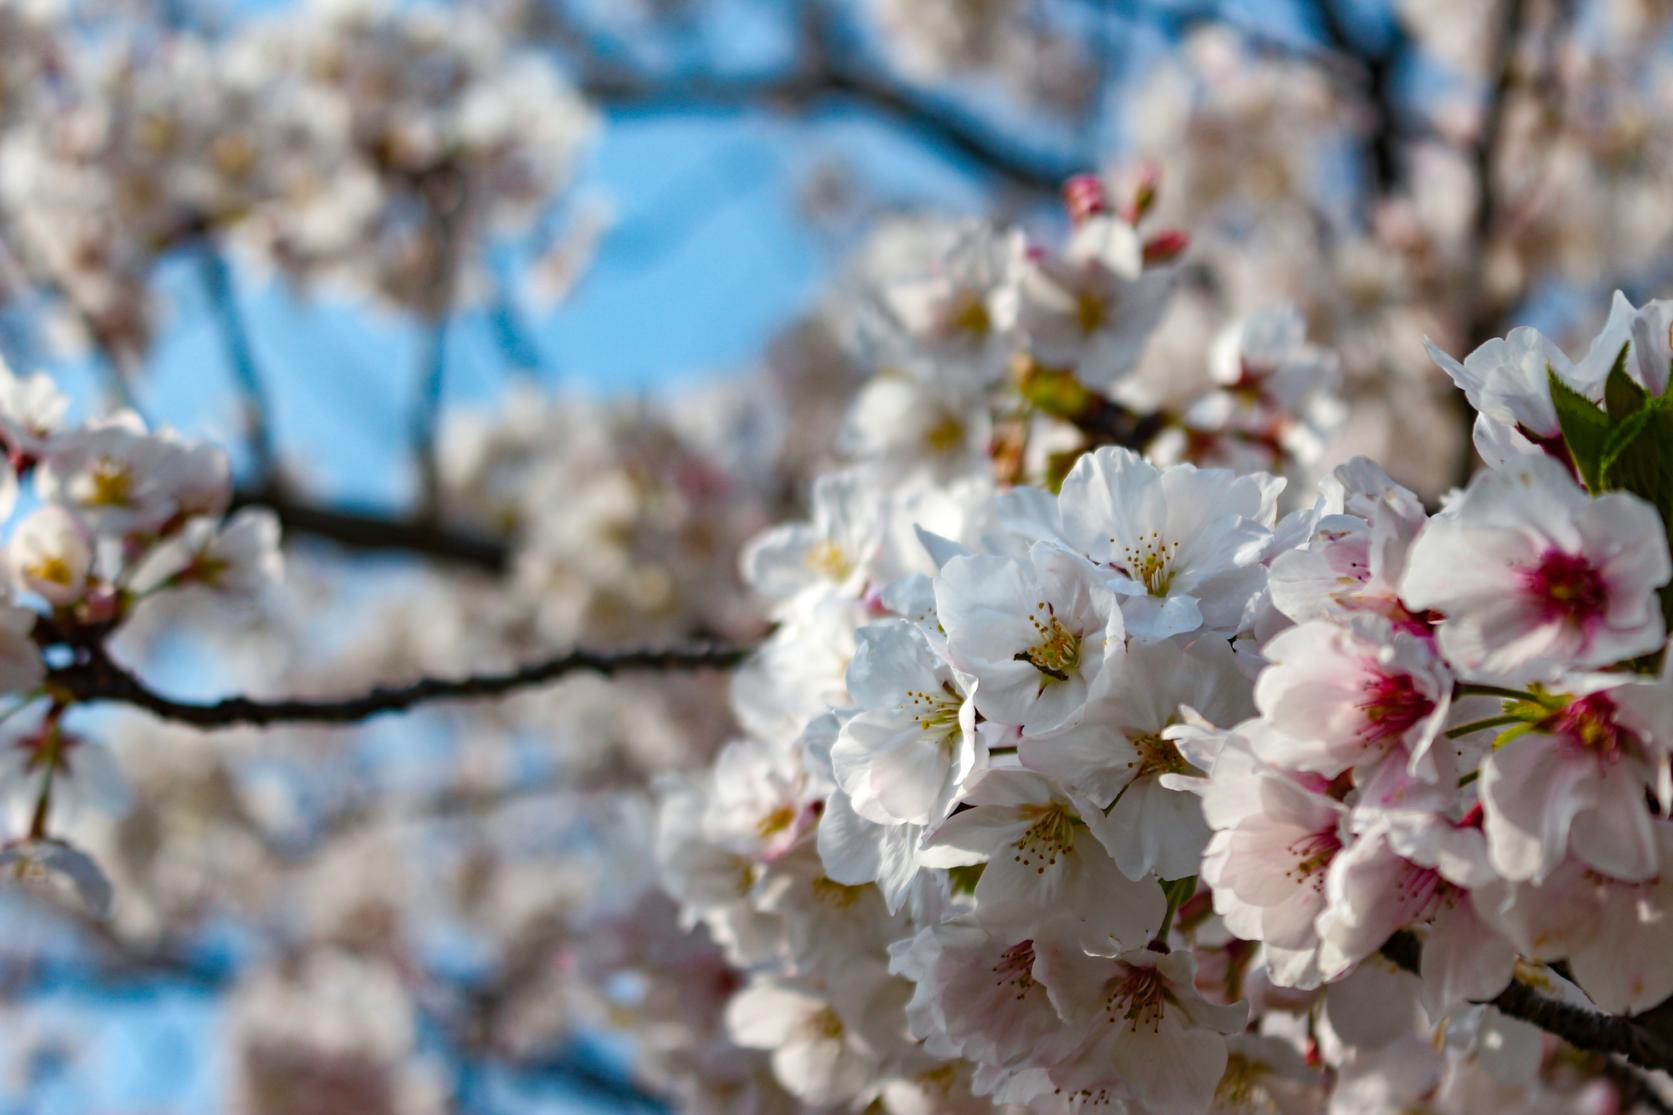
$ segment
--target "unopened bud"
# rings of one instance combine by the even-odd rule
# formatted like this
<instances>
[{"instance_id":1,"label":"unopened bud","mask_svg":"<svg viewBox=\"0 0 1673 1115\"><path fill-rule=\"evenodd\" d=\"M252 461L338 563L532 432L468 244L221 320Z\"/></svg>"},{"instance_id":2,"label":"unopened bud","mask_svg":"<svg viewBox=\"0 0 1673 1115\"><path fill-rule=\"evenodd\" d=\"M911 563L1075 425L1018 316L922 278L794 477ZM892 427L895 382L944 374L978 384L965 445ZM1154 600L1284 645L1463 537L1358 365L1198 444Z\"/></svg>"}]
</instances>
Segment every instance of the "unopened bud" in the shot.
<instances>
[{"instance_id":1,"label":"unopened bud","mask_svg":"<svg viewBox=\"0 0 1673 1115\"><path fill-rule=\"evenodd\" d=\"M1137 225L1152 207L1157 197L1160 174L1159 168L1152 164L1146 164L1139 171L1130 200L1123 208L1122 217L1128 224Z\"/></svg>"},{"instance_id":2,"label":"unopened bud","mask_svg":"<svg viewBox=\"0 0 1673 1115\"><path fill-rule=\"evenodd\" d=\"M1072 177L1064 184L1062 192L1072 223L1078 226L1098 215L1108 211L1108 198L1103 184L1096 175L1085 174Z\"/></svg>"},{"instance_id":3,"label":"unopened bud","mask_svg":"<svg viewBox=\"0 0 1673 1115\"><path fill-rule=\"evenodd\" d=\"M82 603L79 618L82 622L92 625L108 624L121 614L121 601L117 589L107 585L102 585L88 592Z\"/></svg>"},{"instance_id":4,"label":"unopened bud","mask_svg":"<svg viewBox=\"0 0 1673 1115\"><path fill-rule=\"evenodd\" d=\"M1189 246L1189 236L1184 230L1170 229L1158 233L1145 241L1143 248L1143 259L1146 264L1157 264L1170 262L1180 256Z\"/></svg>"}]
</instances>

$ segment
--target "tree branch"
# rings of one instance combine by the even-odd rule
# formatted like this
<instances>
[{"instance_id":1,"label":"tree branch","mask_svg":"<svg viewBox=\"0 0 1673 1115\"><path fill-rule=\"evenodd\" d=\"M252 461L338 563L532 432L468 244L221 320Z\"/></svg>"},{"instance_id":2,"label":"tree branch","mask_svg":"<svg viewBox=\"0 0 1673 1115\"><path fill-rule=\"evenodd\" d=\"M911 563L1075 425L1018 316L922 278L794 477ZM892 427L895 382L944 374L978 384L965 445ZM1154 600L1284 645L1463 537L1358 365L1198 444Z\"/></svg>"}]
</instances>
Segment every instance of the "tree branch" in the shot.
<instances>
[{"instance_id":1,"label":"tree branch","mask_svg":"<svg viewBox=\"0 0 1673 1115\"><path fill-rule=\"evenodd\" d=\"M1378 199L1391 193L1400 185L1403 175L1399 151L1402 128L1394 93L1394 80L1409 44L1404 31L1397 22L1392 23L1386 40L1375 48L1367 47L1359 41L1338 6L1339 0L1315 0L1311 6L1326 44L1334 51L1355 61L1363 70L1365 82L1362 97L1370 118L1365 150L1373 190L1368 198L1373 206Z\"/></svg>"},{"instance_id":2,"label":"tree branch","mask_svg":"<svg viewBox=\"0 0 1673 1115\"><path fill-rule=\"evenodd\" d=\"M351 550L413 554L467 567L497 576L509 571L512 547L504 540L415 518L392 517L371 509L321 506L297 499L282 490L268 489L235 492L231 507L262 506L274 512L287 535L306 535L326 540Z\"/></svg>"},{"instance_id":3,"label":"tree branch","mask_svg":"<svg viewBox=\"0 0 1673 1115\"><path fill-rule=\"evenodd\" d=\"M622 109L643 110L762 106L804 115L830 103L850 103L882 115L1014 187L1030 193L1053 194L1080 166L1023 149L990 135L952 107L922 93L828 56L784 75L658 79L622 72L597 73L582 78L581 91L597 103Z\"/></svg>"},{"instance_id":4,"label":"tree branch","mask_svg":"<svg viewBox=\"0 0 1673 1115\"><path fill-rule=\"evenodd\" d=\"M429 329L409 424L412 449L419 482L419 519L431 522L439 516L441 487L437 440L445 389L448 343L461 259L462 222L466 215L465 179L450 167L442 167L418 185L427 210L433 269L429 279L427 317Z\"/></svg>"},{"instance_id":5,"label":"tree branch","mask_svg":"<svg viewBox=\"0 0 1673 1115\"><path fill-rule=\"evenodd\" d=\"M1503 0L1502 20L1490 70L1494 78L1484 109L1482 128L1472 159L1479 192L1472 224L1469 267L1468 304L1464 350L1466 354L1499 333L1499 321L1508 308L1486 290L1486 259L1493 240L1500 207L1496 186L1497 158L1506 117L1507 102L1514 85L1515 52L1525 13L1525 0ZM1463 443L1456 483L1466 485L1474 468L1474 413L1461 392L1457 392L1455 401L1460 411Z\"/></svg>"},{"instance_id":6,"label":"tree branch","mask_svg":"<svg viewBox=\"0 0 1673 1115\"><path fill-rule=\"evenodd\" d=\"M1500 206L1495 184L1498 153L1504 129L1508 100L1515 83L1515 52L1525 13L1525 0L1504 0L1503 14L1490 71L1494 76L1484 109L1482 128L1473 155L1473 164L1479 190L1472 225L1473 250L1471 269L1471 315L1467 326L1466 347L1472 349L1497 333L1498 320L1505 308L1497 304L1483 287L1485 257L1494 233Z\"/></svg>"},{"instance_id":7,"label":"tree branch","mask_svg":"<svg viewBox=\"0 0 1673 1115\"><path fill-rule=\"evenodd\" d=\"M78 702L113 702L143 709L160 719L212 730L244 725L265 726L284 724L350 724L431 702L494 697L545 684L575 672L594 672L608 677L623 672L730 668L742 660L752 648L703 644L604 652L577 649L509 671L452 678L425 677L404 685L377 688L350 697L261 700L238 696L203 704L175 700L153 690L114 660L95 642L84 661L50 670L45 683L48 691Z\"/></svg>"},{"instance_id":8,"label":"tree branch","mask_svg":"<svg viewBox=\"0 0 1673 1115\"><path fill-rule=\"evenodd\" d=\"M1515 979L1488 1004L1507 1016L1525 1022L1561 1038L1574 1047L1587 1052L1620 1056L1635 1066L1652 1071L1673 1070L1673 1041L1645 1023L1650 1014L1631 1017L1605 1015L1551 998ZM1381 954L1398 967L1415 974L1420 971L1421 944L1411 931L1398 931L1382 946Z\"/></svg>"},{"instance_id":9,"label":"tree branch","mask_svg":"<svg viewBox=\"0 0 1673 1115\"><path fill-rule=\"evenodd\" d=\"M255 463L257 475L264 484L272 480L277 458L277 449L270 421L271 409L245 321L239 309L231 269L213 241L206 238L197 246L200 275L221 334L228 363L238 390L246 435Z\"/></svg>"}]
</instances>

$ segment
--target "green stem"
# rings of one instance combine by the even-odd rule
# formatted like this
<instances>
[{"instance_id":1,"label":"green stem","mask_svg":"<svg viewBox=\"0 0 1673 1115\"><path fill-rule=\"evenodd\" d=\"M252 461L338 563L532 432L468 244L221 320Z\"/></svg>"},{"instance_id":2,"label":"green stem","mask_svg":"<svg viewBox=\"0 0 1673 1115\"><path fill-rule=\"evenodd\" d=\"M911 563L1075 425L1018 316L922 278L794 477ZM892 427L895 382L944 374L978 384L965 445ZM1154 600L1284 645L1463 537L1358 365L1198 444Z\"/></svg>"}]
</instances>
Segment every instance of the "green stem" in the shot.
<instances>
[{"instance_id":1,"label":"green stem","mask_svg":"<svg viewBox=\"0 0 1673 1115\"><path fill-rule=\"evenodd\" d=\"M1456 696L1482 696L1499 697L1507 700L1522 701L1538 701L1537 695L1524 690L1515 690L1497 686L1469 683L1459 683L1455 690Z\"/></svg>"},{"instance_id":2,"label":"green stem","mask_svg":"<svg viewBox=\"0 0 1673 1115\"><path fill-rule=\"evenodd\" d=\"M45 839L48 835L47 824L51 803L54 776L59 762L59 748L61 744L57 717L62 711L55 708L49 715L45 728L46 736L42 744L45 754L44 759L46 766L40 790L31 821L29 838L35 840Z\"/></svg>"},{"instance_id":3,"label":"green stem","mask_svg":"<svg viewBox=\"0 0 1673 1115\"><path fill-rule=\"evenodd\" d=\"M1484 729L1512 724L1528 723L1527 717L1513 714L1507 714L1470 722L1448 730L1445 734L1447 739L1456 739Z\"/></svg>"},{"instance_id":4,"label":"green stem","mask_svg":"<svg viewBox=\"0 0 1673 1115\"><path fill-rule=\"evenodd\" d=\"M1175 880L1162 880L1161 884L1167 903L1167 908L1161 925L1154 939L1165 944L1178 909L1195 894L1198 879L1194 875Z\"/></svg>"}]
</instances>

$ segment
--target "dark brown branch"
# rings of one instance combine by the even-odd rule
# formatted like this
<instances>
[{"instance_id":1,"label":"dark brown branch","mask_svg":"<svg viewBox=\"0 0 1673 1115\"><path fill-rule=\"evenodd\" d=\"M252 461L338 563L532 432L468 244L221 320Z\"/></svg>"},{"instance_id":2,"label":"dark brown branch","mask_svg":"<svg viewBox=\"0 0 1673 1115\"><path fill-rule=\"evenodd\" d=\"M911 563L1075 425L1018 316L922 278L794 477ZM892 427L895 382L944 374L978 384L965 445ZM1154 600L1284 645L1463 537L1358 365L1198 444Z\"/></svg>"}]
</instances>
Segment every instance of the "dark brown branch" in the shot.
<instances>
[{"instance_id":1,"label":"dark brown branch","mask_svg":"<svg viewBox=\"0 0 1673 1115\"><path fill-rule=\"evenodd\" d=\"M1478 193L1472 224L1468 288L1465 293L1468 300L1463 353L1467 353L1499 333L1501 318L1509 308L1486 289L1486 264L1499 220L1500 202L1496 181L1498 155L1505 123L1508 100L1515 83L1515 55L1525 13L1525 0L1503 0L1502 18L1490 71L1494 78L1484 109L1482 127L1472 158ZM1456 482L1461 485L1468 483L1475 461L1473 442L1474 412L1459 391L1455 398L1461 414L1462 450Z\"/></svg>"},{"instance_id":2,"label":"dark brown branch","mask_svg":"<svg viewBox=\"0 0 1673 1115\"><path fill-rule=\"evenodd\" d=\"M426 178L419 187L426 209L433 270L428 280L427 337L409 425L414 463L418 475L420 518L427 522L436 520L440 512L441 483L438 437L446 384L448 343L456 293L463 235L462 223L466 216L465 178L450 167L443 167Z\"/></svg>"},{"instance_id":3,"label":"dark brown branch","mask_svg":"<svg viewBox=\"0 0 1673 1115\"><path fill-rule=\"evenodd\" d=\"M1472 224L1473 248L1471 273L1471 316L1467 326L1466 349L1472 349L1498 332L1498 321L1505 308L1497 304L1483 287L1485 260L1498 223L1500 200L1495 184L1498 156L1505 124L1509 97L1515 84L1515 55L1525 13L1525 0L1504 0L1503 14L1491 66L1493 82L1485 104L1482 127L1473 155L1473 166L1478 185L1478 198Z\"/></svg>"},{"instance_id":4,"label":"dark brown branch","mask_svg":"<svg viewBox=\"0 0 1673 1115\"><path fill-rule=\"evenodd\" d=\"M274 512L288 536L304 535L322 539L355 551L405 553L469 567L494 575L504 574L510 566L511 549L507 541L438 523L398 517L363 508L323 506L300 500L284 492L268 490L236 492L233 501L234 509L247 506L266 507Z\"/></svg>"},{"instance_id":5,"label":"dark brown branch","mask_svg":"<svg viewBox=\"0 0 1673 1115\"><path fill-rule=\"evenodd\" d=\"M1393 85L1410 42L1398 22L1392 23L1383 42L1373 48L1362 43L1350 27L1339 6L1340 0L1315 0L1312 6L1325 42L1330 49L1355 61L1363 71L1364 85L1361 96L1368 116L1368 125L1365 137L1365 154L1370 179L1367 212L1374 210L1376 202L1399 187L1403 177L1400 148L1404 134Z\"/></svg>"},{"instance_id":6,"label":"dark brown branch","mask_svg":"<svg viewBox=\"0 0 1673 1115\"><path fill-rule=\"evenodd\" d=\"M161 719L206 729L285 724L350 724L431 702L495 697L548 683L571 673L590 672L610 676L629 671L657 671L729 668L742 660L751 648L703 644L606 652L577 649L509 671L454 678L426 677L404 685L380 687L349 697L261 700L238 696L203 704L175 700L155 691L112 659L95 643L87 660L48 672L47 689L77 702L112 702L140 708Z\"/></svg>"},{"instance_id":7,"label":"dark brown branch","mask_svg":"<svg viewBox=\"0 0 1673 1115\"><path fill-rule=\"evenodd\" d=\"M593 101L621 109L656 110L761 106L804 115L831 104L850 104L882 115L990 173L1007 184L1030 193L1054 193L1080 165L1022 150L987 133L955 109L915 90L831 57L784 75L730 78L701 77L665 79L618 72L595 74L582 80L582 89Z\"/></svg>"},{"instance_id":8,"label":"dark brown branch","mask_svg":"<svg viewBox=\"0 0 1673 1115\"><path fill-rule=\"evenodd\" d=\"M1606 1015L1554 999L1514 979L1490 1004L1505 1015L1525 1022L1561 1038L1581 1051L1619 1056L1634 1065L1652 1071L1673 1070L1673 1041L1650 1023L1656 1011L1628 1018ZM1382 955L1400 968L1417 974L1420 964L1421 944L1411 932L1398 931L1382 946Z\"/></svg>"}]
</instances>

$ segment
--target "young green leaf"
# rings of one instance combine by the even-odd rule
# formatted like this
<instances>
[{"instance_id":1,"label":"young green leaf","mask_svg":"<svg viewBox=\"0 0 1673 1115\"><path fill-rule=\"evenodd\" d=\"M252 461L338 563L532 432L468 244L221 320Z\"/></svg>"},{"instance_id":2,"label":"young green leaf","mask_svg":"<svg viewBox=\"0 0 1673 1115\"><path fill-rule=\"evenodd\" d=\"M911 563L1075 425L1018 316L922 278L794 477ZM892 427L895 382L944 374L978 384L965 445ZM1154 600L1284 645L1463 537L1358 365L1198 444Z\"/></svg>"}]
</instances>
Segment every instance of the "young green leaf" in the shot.
<instances>
[{"instance_id":1,"label":"young green leaf","mask_svg":"<svg viewBox=\"0 0 1673 1115\"><path fill-rule=\"evenodd\" d=\"M1605 405L1610 419L1617 424L1639 411L1648 397L1646 391L1626 372L1625 361L1630 346L1623 346L1607 378L1605 390Z\"/></svg>"},{"instance_id":2,"label":"young green leaf","mask_svg":"<svg viewBox=\"0 0 1673 1115\"><path fill-rule=\"evenodd\" d=\"M1585 485L1593 492L1600 490L1602 460L1610 432L1610 420L1596 404L1570 387L1548 366L1547 371L1552 399L1565 443Z\"/></svg>"}]
</instances>

